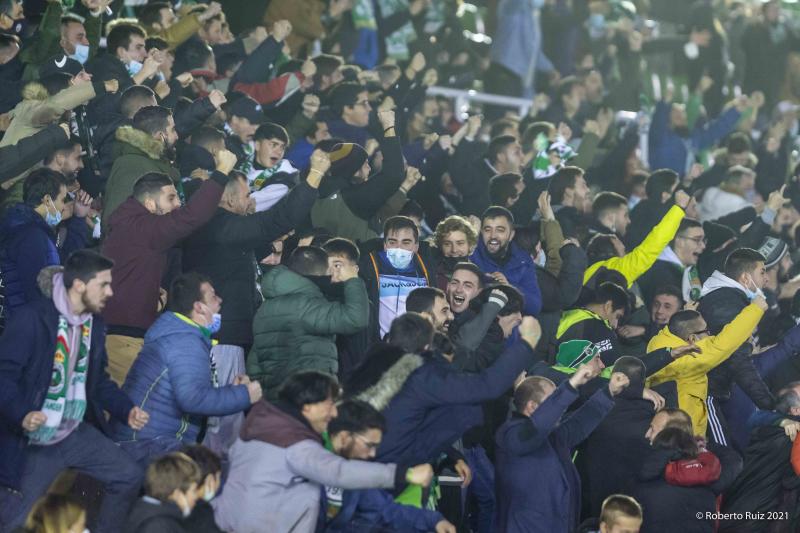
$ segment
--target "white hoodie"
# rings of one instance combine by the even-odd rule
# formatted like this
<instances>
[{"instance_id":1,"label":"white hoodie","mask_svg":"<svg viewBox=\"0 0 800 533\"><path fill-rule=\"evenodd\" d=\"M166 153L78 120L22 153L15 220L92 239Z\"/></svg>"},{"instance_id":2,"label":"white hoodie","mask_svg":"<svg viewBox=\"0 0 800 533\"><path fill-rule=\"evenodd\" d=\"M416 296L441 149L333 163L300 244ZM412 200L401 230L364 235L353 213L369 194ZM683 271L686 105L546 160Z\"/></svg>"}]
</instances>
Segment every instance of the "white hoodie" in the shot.
<instances>
[{"instance_id":1,"label":"white hoodie","mask_svg":"<svg viewBox=\"0 0 800 533\"><path fill-rule=\"evenodd\" d=\"M741 284L718 271L715 271L706 281L703 285L701 292L701 298L720 288L733 288L742 291L745 295L749 295L750 291ZM763 296L761 289L757 289L757 295Z\"/></svg>"},{"instance_id":2,"label":"white hoodie","mask_svg":"<svg viewBox=\"0 0 800 533\"><path fill-rule=\"evenodd\" d=\"M706 190L698 207L701 221L706 221L715 220L726 215L752 205L750 202L738 195L726 191L718 187L711 187Z\"/></svg>"}]
</instances>

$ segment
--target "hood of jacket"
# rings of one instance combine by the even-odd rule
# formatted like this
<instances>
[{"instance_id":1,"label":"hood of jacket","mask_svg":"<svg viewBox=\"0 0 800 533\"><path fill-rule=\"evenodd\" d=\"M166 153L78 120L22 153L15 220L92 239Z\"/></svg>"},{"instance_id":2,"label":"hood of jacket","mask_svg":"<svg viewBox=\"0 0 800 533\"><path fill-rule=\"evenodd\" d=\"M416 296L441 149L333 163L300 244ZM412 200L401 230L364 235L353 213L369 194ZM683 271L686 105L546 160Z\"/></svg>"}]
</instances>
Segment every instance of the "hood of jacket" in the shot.
<instances>
[{"instance_id":1,"label":"hood of jacket","mask_svg":"<svg viewBox=\"0 0 800 533\"><path fill-rule=\"evenodd\" d=\"M729 288L741 291L745 296L748 292L746 288L741 284L725 275L719 271L714 271L712 275L706 280L702 287L701 294L701 298L721 288Z\"/></svg>"},{"instance_id":2,"label":"hood of jacket","mask_svg":"<svg viewBox=\"0 0 800 533\"><path fill-rule=\"evenodd\" d=\"M121 148L121 154L129 153L130 148L123 146L127 145L135 150L135 152L141 152L151 159L158 160L163 158L164 150L164 143L141 130L136 129L132 126L121 126L116 131L115 138L123 144Z\"/></svg>"},{"instance_id":3,"label":"hood of jacket","mask_svg":"<svg viewBox=\"0 0 800 533\"><path fill-rule=\"evenodd\" d=\"M308 423L296 409L285 404L273 404L263 400L253 405L241 429L240 438L244 441L256 440L283 448L287 448L304 440L312 440L322 444L322 437L314 431Z\"/></svg>"},{"instance_id":4,"label":"hood of jacket","mask_svg":"<svg viewBox=\"0 0 800 533\"><path fill-rule=\"evenodd\" d=\"M53 266L49 266L42 269L37 276L37 284L42 294L48 299L52 298L53 292L54 276L58 273L62 273L64 269L62 266L57 265Z\"/></svg>"},{"instance_id":5,"label":"hood of jacket","mask_svg":"<svg viewBox=\"0 0 800 533\"><path fill-rule=\"evenodd\" d=\"M386 357L383 362L391 362L382 373L373 363L373 370L377 370L378 379L358 394L355 399L365 401L379 411L383 411L401 390L411 374L425 363L425 359L421 355L406 353L398 358Z\"/></svg>"},{"instance_id":6,"label":"hood of jacket","mask_svg":"<svg viewBox=\"0 0 800 533\"><path fill-rule=\"evenodd\" d=\"M49 94L44 85L39 82L35 81L27 84L23 87L22 94L23 100L32 101L44 101L49 98Z\"/></svg>"},{"instance_id":7,"label":"hood of jacket","mask_svg":"<svg viewBox=\"0 0 800 533\"><path fill-rule=\"evenodd\" d=\"M210 346L211 343L210 338L205 336L200 326L187 322L178 316L173 312L167 311L160 315L150 328L146 331L145 342L153 342L160 339L170 338L168 342L173 341L175 336L180 335L195 335L203 340Z\"/></svg>"},{"instance_id":8,"label":"hood of jacket","mask_svg":"<svg viewBox=\"0 0 800 533\"><path fill-rule=\"evenodd\" d=\"M322 294L321 289L313 280L294 272L285 266L278 265L268 271L261 283L262 292L265 298L269 299L296 294L297 295Z\"/></svg>"},{"instance_id":9,"label":"hood of jacket","mask_svg":"<svg viewBox=\"0 0 800 533\"><path fill-rule=\"evenodd\" d=\"M53 230L49 227L43 217L38 214L32 207L20 202L9 207L6 211L5 215L0 222L0 244L5 242L17 236L18 233L24 226L33 225L41 228L48 233L51 237L54 236Z\"/></svg>"}]
</instances>

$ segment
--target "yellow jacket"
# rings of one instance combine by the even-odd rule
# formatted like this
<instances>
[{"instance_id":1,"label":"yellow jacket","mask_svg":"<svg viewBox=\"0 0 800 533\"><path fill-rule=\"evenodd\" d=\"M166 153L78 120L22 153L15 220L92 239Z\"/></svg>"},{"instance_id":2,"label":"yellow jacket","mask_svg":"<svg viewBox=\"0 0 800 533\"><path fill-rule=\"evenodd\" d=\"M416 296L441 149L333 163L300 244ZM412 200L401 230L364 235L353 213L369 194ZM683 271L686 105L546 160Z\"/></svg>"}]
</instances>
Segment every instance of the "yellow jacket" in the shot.
<instances>
[{"instance_id":1,"label":"yellow jacket","mask_svg":"<svg viewBox=\"0 0 800 533\"><path fill-rule=\"evenodd\" d=\"M622 257L615 257L592 264L585 272L583 283L586 284L600 267L620 272L626 279L629 287L654 264L663 250L674 237L681 221L686 214L678 205L672 207L659 223L653 228L641 244Z\"/></svg>"},{"instance_id":2,"label":"yellow jacket","mask_svg":"<svg viewBox=\"0 0 800 533\"><path fill-rule=\"evenodd\" d=\"M708 382L707 373L723 362L748 339L765 313L756 305L750 304L740 312L732 322L726 325L718 335L706 337L696 343L701 352L695 356L688 355L677 359L649 378L648 385L652 386L668 381L676 381L677 387L679 407L690 415L696 435L706 435L707 411L706 405ZM648 343L647 353L666 347L673 348L685 345L686 341L671 333L666 326Z\"/></svg>"}]
</instances>

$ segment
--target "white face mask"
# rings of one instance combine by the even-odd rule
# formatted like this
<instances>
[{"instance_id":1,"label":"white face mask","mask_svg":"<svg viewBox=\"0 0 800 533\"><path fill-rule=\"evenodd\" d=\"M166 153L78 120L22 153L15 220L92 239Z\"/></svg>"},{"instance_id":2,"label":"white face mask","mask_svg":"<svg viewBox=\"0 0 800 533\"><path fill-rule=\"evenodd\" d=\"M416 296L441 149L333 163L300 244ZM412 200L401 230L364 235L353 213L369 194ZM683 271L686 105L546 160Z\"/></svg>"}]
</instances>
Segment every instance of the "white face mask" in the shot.
<instances>
[{"instance_id":1,"label":"white face mask","mask_svg":"<svg viewBox=\"0 0 800 533\"><path fill-rule=\"evenodd\" d=\"M131 60L127 67L128 71L131 76L134 76L142 69L143 65L141 62L135 60Z\"/></svg>"},{"instance_id":2,"label":"white face mask","mask_svg":"<svg viewBox=\"0 0 800 533\"><path fill-rule=\"evenodd\" d=\"M408 268L414 255L411 251L400 248L391 248L386 251L387 258L392 266L396 269L401 270Z\"/></svg>"}]
</instances>

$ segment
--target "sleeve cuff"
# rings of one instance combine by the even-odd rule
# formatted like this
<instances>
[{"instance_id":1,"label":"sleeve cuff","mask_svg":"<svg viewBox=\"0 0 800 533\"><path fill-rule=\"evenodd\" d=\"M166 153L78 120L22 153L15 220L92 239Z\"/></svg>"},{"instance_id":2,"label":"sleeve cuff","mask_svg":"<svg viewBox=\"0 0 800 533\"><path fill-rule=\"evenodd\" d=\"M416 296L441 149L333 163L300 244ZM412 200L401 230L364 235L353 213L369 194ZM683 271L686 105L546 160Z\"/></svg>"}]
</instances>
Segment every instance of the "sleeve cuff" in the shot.
<instances>
[{"instance_id":1,"label":"sleeve cuff","mask_svg":"<svg viewBox=\"0 0 800 533\"><path fill-rule=\"evenodd\" d=\"M95 97L103 96L106 92L105 86L105 82L98 78L91 82L95 93Z\"/></svg>"}]
</instances>

